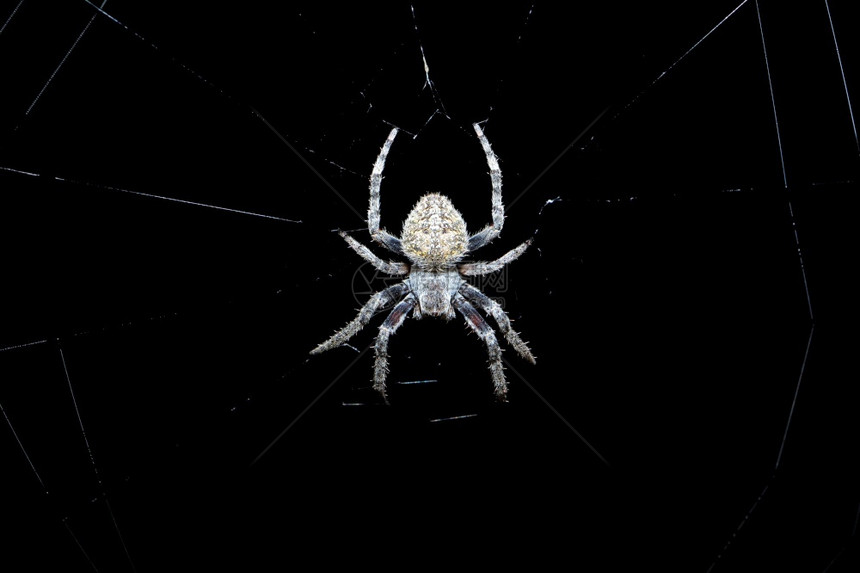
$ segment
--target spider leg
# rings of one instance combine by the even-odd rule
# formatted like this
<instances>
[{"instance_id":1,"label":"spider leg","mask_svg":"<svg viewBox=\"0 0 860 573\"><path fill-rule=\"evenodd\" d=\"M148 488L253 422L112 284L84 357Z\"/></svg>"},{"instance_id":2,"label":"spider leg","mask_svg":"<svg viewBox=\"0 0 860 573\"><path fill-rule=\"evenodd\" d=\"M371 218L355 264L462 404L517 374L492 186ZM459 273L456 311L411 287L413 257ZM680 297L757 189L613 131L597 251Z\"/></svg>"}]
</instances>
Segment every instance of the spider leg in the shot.
<instances>
[{"instance_id":1,"label":"spider leg","mask_svg":"<svg viewBox=\"0 0 860 573\"><path fill-rule=\"evenodd\" d=\"M463 263L458 266L460 273L465 276L476 276L489 274L497 271L516 259L531 245L533 239L530 239L505 254L501 257L493 261L485 262Z\"/></svg>"},{"instance_id":2,"label":"spider leg","mask_svg":"<svg viewBox=\"0 0 860 573\"><path fill-rule=\"evenodd\" d=\"M340 235L357 254L374 266L377 270L390 275L404 275L409 273L409 267L407 264L398 262L384 261L366 247L350 236L346 232L340 231Z\"/></svg>"},{"instance_id":3,"label":"spider leg","mask_svg":"<svg viewBox=\"0 0 860 573\"><path fill-rule=\"evenodd\" d=\"M417 304L417 300L414 296L410 294L399 303L393 309L380 327L378 335L376 339L375 348L374 379L373 388L386 397L386 388L385 383L389 369L388 366L388 355L387 351L389 338L402 324L405 320L409 312Z\"/></svg>"},{"instance_id":4,"label":"spider leg","mask_svg":"<svg viewBox=\"0 0 860 573\"><path fill-rule=\"evenodd\" d=\"M455 307L464 317L468 325L486 344L489 357L489 367L495 388L496 397L501 401L506 401L507 385L501 360L501 349L492 329L474 307L459 293L453 297L453 303Z\"/></svg>"},{"instance_id":5,"label":"spider leg","mask_svg":"<svg viewBox=\"0 0 860 573\"><path fill-rule=\"evenodd\" d=\"M485 228L469 238L468 247L470 251L475 250L489 243L499 236L504 222L504 206L502 200L502 176L497 157L494 153L489 142L478 123L474 123L473 126L485 153L490 173L492 188L492 225Z\"/></svg>"},{"instance_id":6,"label":"spider leg","mask_svg":"<svg viewBox=\"0 0 860 573\"><path fill-rule=\"evenodd\" d=\"M402 297L410 288L404 283L399 283L376 293L360 310L357 316L343 328L312 350L310 354L319 354L323 352L342 345L363 328L370 320L378 309Z\"/></svg>"},{"instance_id":7,"label":"spider leg","mask_svg":"<svg viewBox=\"0 0 860 573\"><path fill-rule=\"evenodd\" d=\"M400 239L380 228L380 189L385 162L393 142L399 130L395 127L390 132L375 162L370 179L370 196L368 214L368 227L371 237L379 243L397 254L403 254Z\"/></svg>"},{"instance_id":8,"label":"spider leg","mask_svg":"<svg viewBox=\"0 0 860 573\"><path fill-rule=\"evenodd\" d=\"M520 337L518 333L512 328L510 319L503 309L498 303L470 284L465 284L460 287L460 293L466 298L476 304L488 314L493 317L498 325L499 329L505 337L508 343L526 360L533 364L537 363L526 343Z\"/></svg>"}]
</instances>

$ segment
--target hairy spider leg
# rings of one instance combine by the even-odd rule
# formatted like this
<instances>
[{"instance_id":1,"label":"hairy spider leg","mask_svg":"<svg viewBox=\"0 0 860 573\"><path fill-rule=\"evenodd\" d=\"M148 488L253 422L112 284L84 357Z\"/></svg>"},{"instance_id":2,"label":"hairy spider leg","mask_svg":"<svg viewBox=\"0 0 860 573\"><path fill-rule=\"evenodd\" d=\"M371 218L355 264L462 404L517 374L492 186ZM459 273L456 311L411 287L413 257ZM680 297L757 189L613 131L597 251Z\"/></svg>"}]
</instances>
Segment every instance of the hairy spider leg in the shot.
<instances>
[{"instance_id":1,"label":"hairy spider leg","mask_svg":"<svg viewBox=\"0 0 860 573\"><path fill-rule=\"evenodd\" d=\"M389 275L406 275L409 271L409 266L405 263L400 262L384 261L363 245L343 231L339 231L340 235L356 253L372 265L378 270Z\"/></svg>"},{"instance_id":2,"label":"hairy spider leg","mask_svg":"<svg viewBox=\"0 0 860 573\"><path fill-rule=\"evenodd\" d=\"M379 308L399 299L406 294L410 287L404 283L399 283L376 293L368 301L360 310L357 316L343 328L312 350L310 354L318 354L344 344L367 324Z\"/></svg>"},{"instance_id":3,"label":"hairy spider leg","mask_svg":"<svg viewBox=\"0 0 860 573\"><path fill-rule=\"evenodd\" d=\"M476 276L489 274L497 271L501 269L506 265L515 260L531 245L533 239L529 239L517 247L511 250L499 258L493 261L487 262L482 261L470 263L465 263L458 265L458 269L463 276Z\"/></svg>"},{"instance_id":4,"label":"hairy spider leg","mask_svg":"<svg viewBox=\"0 0 860 573\"><path fill-rule=\"evenodd\" d=\"M409 312L417 303L417 299L410 293L393 309L380 327L375 346L374 380L373 388L386 397L386 388L385 384L388 372L388 340L404 322Z\"/></svg>"},{"instance_id":5,"label":"hairy spider leg","mask_svg":"<svg viewBox=\"0 0 860 573\"><path fill-rule=\"evenodd\" d=\"M375 162L370 179L370 196L368 214L368 229L373 240L397 254L403 254L400 239L380 228L380 188L387 155L399 130L395 127L390 132Z\"/></svg>"},{"instance_id":6,"label":"hairy spider leg","mask_svg":"<svg viewBox=\"0 0 860 573\"><path fill-rule=\"evenodd\" d=\"M535 364L536 360L528 347L527 343L521 339L518 333L512 328L510 319L501 306L495 301L473 286L468 284L463 284L460 288L459 292L467 299L479 306L483 311L494 318L501 332L505 337L507 341L516 351L519 355L530 363Z\"/></svg>"},{"instance_id":7,"label":"hairy spider leg","mask_svg":"<svg viewBox=\"0 0 860 573\"><path fill-rule=\"evenodd\" d=\"M474 307L459 293L453 297L453 305L464 317L468 325L485 343L489 357L489 369L494 383L496 398L501 401L506 401L507 385L501 360L501 349L497 339L492 329Z\"/></svg>"},{"instance_id":8,"label":"hairy spider leg","mask_svg":"<svg viewBox=\"0 0 860 573\"><path fill-rule=\"evenodd\" d=\"M479 139L485 153L490 173L492 188L492 225L486 227L469 238L468 249L472 251L481 248L499 236L504 223L504 208L502 200L502 176L498 160L491 147L489 142L478 123L474 123L473 127Z\"/></svg>"}]
</instances>

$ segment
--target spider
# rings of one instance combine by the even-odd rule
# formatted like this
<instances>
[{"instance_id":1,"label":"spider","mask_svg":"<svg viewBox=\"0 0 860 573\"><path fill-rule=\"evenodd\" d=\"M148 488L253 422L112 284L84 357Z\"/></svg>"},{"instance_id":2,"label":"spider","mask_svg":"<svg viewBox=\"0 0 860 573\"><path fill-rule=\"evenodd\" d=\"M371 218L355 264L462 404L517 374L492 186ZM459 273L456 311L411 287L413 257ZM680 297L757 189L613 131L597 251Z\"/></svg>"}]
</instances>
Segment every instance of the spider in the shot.
<instances>
[{"instance_id":1,"label":"spider","mask_svg":"<svg viewBox=\"0 0 860 573\"><path fill-rule=\"evenodd\" d=\"M498 303L464 280L463 276L479 276L496 272L520 256L531 243L531 238L492 262L461 262L465 255L486 245L498 237L503 227L502 177L497 158L479 124L472 125L486 155L492 186L492 224L472 235L468 234L465 221L448 197L433 192L422 196L407 217L399 238L380 228L380 186L387 156L398 131L396 127L391 130L377 158L370 177L370 194L368 216L368 229L373 240L394 253L409 258L409 263L384 261L344 231L339 233L356 253L384 274L406 277L403 281L374 294L350 323L312 350L310 354L318 354L344 344L364 327L378 310L389 304L397 302L380 327L376 341L373 386L386 399L386 380L388 372L388 341L405 320L410 310L417 320L426 315L440 317L447 321L455 317L456 310L465 318L467 324L486 344L495 394L500 401L505 401L508 387L503 370L500 346L493 330L477 310L476 306L492 317L510 345L526 360L534 364L535 359L527 345L512 328L510 319Z\"/></svg>"}]
</instances>

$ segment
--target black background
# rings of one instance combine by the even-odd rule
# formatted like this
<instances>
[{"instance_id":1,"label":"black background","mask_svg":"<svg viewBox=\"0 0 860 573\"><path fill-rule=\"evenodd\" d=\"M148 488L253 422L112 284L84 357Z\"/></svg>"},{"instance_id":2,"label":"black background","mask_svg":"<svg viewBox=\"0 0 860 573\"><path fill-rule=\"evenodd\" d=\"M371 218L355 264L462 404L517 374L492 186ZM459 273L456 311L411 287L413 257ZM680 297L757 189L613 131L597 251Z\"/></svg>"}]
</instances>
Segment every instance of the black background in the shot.
<instances>
[{"instance_id":1,"label":"black background","mask_svg":"<svg viewBox=\"0 0 860 573\"><path fill-rule=\"evenodd\" d=\"M3 517L16 533L3 539L2 570L127 571L195 570L215 564L245 570L276 570L303 563L474 566L514 563L604 572L653 565L664 571L853 571L858 510L856 367L844 337L857 191L858 150L825 3L760 2L771 84L755 4L748 2L703 39L739 2L582 3L564 10L545 4L414 3L370 6L177 3L105 4L106 17L85 2L23 1L0 35L3 107L0 116L0 235L3 247L0 383ZM536 244L485 292L500 298L539 360L533 367L507 351L510 403L495 404L482 344L460 322L408 321L391 341L391 407L369 390L375 321L346 347L310 359L308 351L348 321L367 297L360 261L332 230L348 229L362 242L369 170L392 124L403 129L388 159L382 191L382 224L395 233L416 199L427 190L448 194L474 231L490 221L490 190L485 158L469 125L485 119L484 129L502 163L508 216L502 237L478 254L493 259L534 234ZM858 51L847 0L829 2L850 95L858 93ZM299 223L210 208L198 204L262 214ZM5 2L3 22L19 3Z\"/></svg>"}]
</instances>

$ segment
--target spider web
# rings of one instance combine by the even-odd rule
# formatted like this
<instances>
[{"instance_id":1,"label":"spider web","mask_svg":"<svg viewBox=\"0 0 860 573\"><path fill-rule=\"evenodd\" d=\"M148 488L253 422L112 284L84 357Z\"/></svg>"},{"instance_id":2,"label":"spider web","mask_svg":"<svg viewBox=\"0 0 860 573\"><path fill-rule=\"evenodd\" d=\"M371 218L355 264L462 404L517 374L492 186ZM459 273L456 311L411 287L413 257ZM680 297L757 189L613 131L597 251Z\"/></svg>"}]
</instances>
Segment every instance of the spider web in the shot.
<instances>
[{"instance_id":1,"label":"spider web","mask_svg":"<svg viewBox=\"0 0 860 573\"><path fill-rule=\"evenodd\" d=\"M650 563L676 571L853 571L860 501L855 459L858 429L848 389L855 370L843 332L852 282L845 268L860 152L852 104L859 74L848 1L823 1L792 8L772 1L668 2L576 8L573 16L530 2L489 10L439 3L352 8L296 4L285 14L260 6L237 12L194 2L168 6L20 0L0 9L0 63L4 80L0 135L0 214L5 250L0 358L4 507L16 533L4 540L3 570L158 570L230 563L245 570L304 562L310 555L333 563L465 550L458 559L483 563L513 557L603 571ZM468 126L481 120L505 174L506 227L501 238L478 254L490 260L534 235L534 247L483 290L501 302L539 359L535 368L505 353L512 403L494 405L482 346L461 324L409 320L391 341L392 408L382 407L369 387L374 322L345 348L308 360L307 351L352 317L358 261L332 229L350 229L363 243L369 169L392 124L403 130L388 159L382 190L382 222L393 233L422 192L448 194L474 230L490 221L490 193L485 159Z\"/></svg>"}]
</instances>

